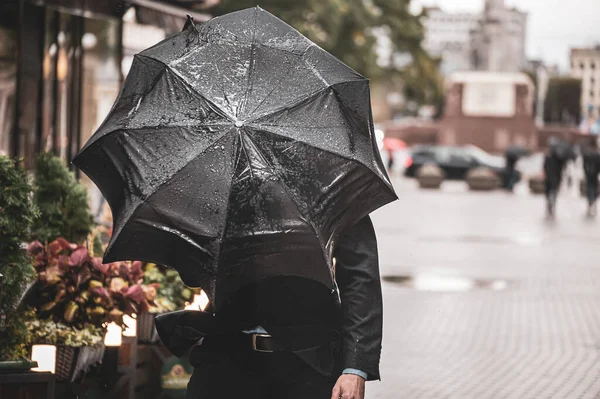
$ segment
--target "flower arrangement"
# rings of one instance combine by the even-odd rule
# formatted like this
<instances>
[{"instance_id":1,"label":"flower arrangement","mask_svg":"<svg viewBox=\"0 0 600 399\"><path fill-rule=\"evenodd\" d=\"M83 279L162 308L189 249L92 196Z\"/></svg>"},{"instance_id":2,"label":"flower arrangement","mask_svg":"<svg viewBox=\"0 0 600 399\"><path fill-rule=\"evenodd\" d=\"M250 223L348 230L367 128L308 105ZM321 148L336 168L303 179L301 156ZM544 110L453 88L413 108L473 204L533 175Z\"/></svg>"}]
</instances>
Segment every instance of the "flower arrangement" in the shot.
<instances>
[{"instance_id":1,"label":"flower arrangement","mask_svg":"<svg viewBox=\"0 0 600 399\"><path fill-rule=\"evenodd\" d=\"M155 306L151 292L157 286L147 287L143 285L142 262L119 262L108 264L102 264L101 258L91 256L87 248L70 243L61 237L45 246L36 240L28 245L27 251L34 259L34 265L38 276L37 293L34 306L37 310L38 317L51 320L84 331L90 324L99 328L114 320L118 324L123 325L123 315L136 313L147 312L151 306Z\"/></svg>"},{"instance_id":2,"label":"flower arrangement","mask_svg":"<svg viewBox=\"0 0 600 399\"><path fill-rule=\"evenodd\" d=\"M90 324L81 330L68 325L48 319L37 319L35 311L30 310L25 313L25 324L29 333L28 337L29 345L35 344L62 345L73 347L94 346L102 343L104 335L103 329Z\"/></svg>"},{"instance_id":3,"label":"flower arrangement","mask_svg":"<svg viewBox=\"0 0 600 399\"><path fill-rule=\"evenodd\" d=\"M178 272L169 268L151 263L144 264L144 281L147 287L147 293L157 306L150 309L151 312L158 313L180 310L184 308L187 302L190 302L197 290L186 286L181 279Z\"/></svg>"}]
</instances>

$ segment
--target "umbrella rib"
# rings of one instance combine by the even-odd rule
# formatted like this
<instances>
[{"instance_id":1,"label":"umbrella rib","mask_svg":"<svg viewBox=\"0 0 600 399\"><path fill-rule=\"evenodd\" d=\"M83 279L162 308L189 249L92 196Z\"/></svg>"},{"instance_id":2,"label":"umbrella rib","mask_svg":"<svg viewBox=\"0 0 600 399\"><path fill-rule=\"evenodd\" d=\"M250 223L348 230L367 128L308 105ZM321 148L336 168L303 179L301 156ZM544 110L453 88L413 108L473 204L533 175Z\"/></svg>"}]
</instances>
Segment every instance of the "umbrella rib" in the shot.
<instances>
[{"instance_id":1,"label":"umbrella rib","mask_svg":"<svg viewBox=\"0 0 600 399\"><path fill-rule=\"evenodd\" d=\"M290 104L283 105L280 107L266 113L259 115L252 119L248 122L255 122L262 118L269 116L274 116L277 114L287 110L291 110L311 100L315 97L331 88L329 87L325 87L320 89L316 90L309 94L305 97L299 99L295 102Z\"/></svg>"},{"instance_id":2,"label":"umbrella rib","mask_svg":"<svg viewBox=\"0 0 600 399\"><path fill-rule=\"evenodd\" d=\"M348 81L343 81L324 87L313 92L308 94L306 97L298 99L296 102L290 104L286 104L269 112L255 117L250 120L250 122L255 122L261 118L268 116L274 116L277 114L287 110L291 110L302 105L307 102L311 100L316 96L330 89L334 86L342 83L346 83ZM363 78L362 81L368 81L368 79Z\"/></svg>"},{"instance_id":3,"label":"umbrella rib","mask_svg":"<svg viewBox=\"0 0 600 399\"><path fill-rule=\"evenodd\" d=\"M223 79L224 79L226 75L221 73L217 64L213 62L213 66L217 69L217 73L221 78L221 80L218 80L221 84L217 84L217 86L221 91L232 113L233 114L229 116L231 117L235 117L235 112L233 107L228 97L222 84Z\"/></svg>"},{"instance_id":4,"label":"umbrella rib","mask_svg":"<svg viewBox=\"0 0 600 399\"><path fill-rule=\"evenodd\" d=\"M327 264L329 264L327 255L322 238L312 220L304 215L299 203L300 203L298 199L294 197L294 196L282 177L275 168L271 164L271 167L275 172L278 176L279 180L278 181L284 190L295 205L298 211L313 231L316 237L320 244L320 248L324 258Z\"/></svg>"},{"instance_id":5,"label":"umbrella rib","mask_svg":"<svg viewBox=\"0 0 600 399\"><path fill-rule=\"evenodd\" d=\"M112 244L125 227L125 226L139 209L152 195L165 185L169 183L176 175L188 165L204 153L207 149L221 141L227 134L235 129L230 129L223 133L220 137L197 154L187 162L180 168L175 171L171 176L154 188L153 193L149 195L144 198L141 198L141 202L136 205L134 210L131 213L127 220L123 222L122 227L118 231L114 231L113 235L113 239L111 239L111 243L107 249L107 253L112 246Z\"/></svg>"},{"instance_id":6,"label":"umbrella rib","mask_svg":"<svg viewBox=\"0 0 600 399\"><path fill-rule=\"evenodd\" d=\"M254 53L256 41L257 16L257 9L255 9L254 13L253 32L252 41L250 45L250 60L246 80L246 90L244 96L244 101L240 108L241 108L239 114L236 109L236 117L245 110L247 102L248 102L248 98L250 91L252 67L254 62Z\"/></svg>"},{"instance_id":7,"label":"umbrella rib","mask_svg":"<svg viewBox=\"0 0 600 399\"><path fill-rule=\"evenodd\" d=\"M385 177L376 173L370 166L362 162L361 160L353 158L335 151L331 149L324 148L320 146L303 142L298 141L291 137L286 136L266 128L267 129L261 129L262 132L276 136L283 137L288 140L292 140L296 143L302 145L309 146L330 154L359 164L366 168L377 177L386 181Z\"/></svg>"},{"instance_id":8,"label":"umbrella rib","mask_svg":"<svg viewBox=\"0 0 600 399\"><path fill-rule=\"evenodd\" d=\"M236 150L234 164L232 170L232 175L230 181L229 191L227 195L227 204L225 210L224 222L220 236L221 240L225 236L225 232L227 227L227 222L229 215L230 211L231 197L233 190L233 177L236 173L239 160L239 152ZM218 251L217 260L217 264L221 264L221 246L219 246ZM238 140L242 140L238 134ZM243 143L240 142L240 145L243 146Z\"/></svg>"},{"instance_id":9,"label":"umbrella rib","mask_svg":"<svg viewBox=\"0 0 600 399\"><path fill-rule=\"evenodd\" d=\"M167 64L163 61L154 59L154 58L143 55L138 54L137 56L144 57L154 60L161 63L165 66L165 71L167 70L182 84L191 91L200 97L204 101L211 105L214 111L222 117L227 119L231 119L231 117L211 100L206 97L187 82L178 72L178 71L172 68ZM221 86L221 90L223 90Z\"/></svg>"},{"instance_id":10,"label":"umbrella rib","mask_svg":"<svg viewBox=\"0 0 600 399\"><path fill-rule=\"evenodd\" d=\"M284 80L285 79L289 76L294 67L300 63L303 59L303 58L310 48L309 46L301 55L298 59L296 63L288 68L288 70L284 76L282 76L278 82L269 92L263 99L250 113L250 115L254 113L270 96L275 90L281 87ZM267 46L265 47L269 47L271 46Z\"/></svg>"},{"instance_id":11,"label":"umbrella rib","mask_svg":"<svg viewBox=\"0 0 600 399\"><path fill-rule=\"evenodd\" d=\"M329 87L332 85L329 83L314 66L310 64L304 59L303 60L305 63L315 75L316 76Z\"/></svg>"},{"instance_id":12,"label":"umbrella rib","mask_svg":"<svg viewBox=\"0 0 600 399\"><path fill-rule=\"evenodd\" d=\"M118 97L116 101L108 115L94 134L81 150L80 153L82 152L100 139L115 132L119 131L124 129L120 128L110 130L101 136L95 139L96 133L100 131L104 125L104 124L108 122L113 110L120 101L122 97L122 92ZM165 67L156 77L151 86L146 93L143 94L139 102L140 105L141 102L146 96L152 92L158 83L164 75L167 68L165 64L161 62ZM149 57L141 56L138 54L134 57L143 58L154 59ZM140 62L145 63L144 61L140 59ZM129 120L129 114L127 118Z\"/></svg>"},{"instance_id":13,"label":"umbrella rib","mask_svg":"<svg viewBox=\"0 0 600 399\"><path fill-rule=\"evenodd\" d=\"M300 214L311 228L319 241L324 258L327 263L327 256L323 245L322 238L318 232L315 225L312 223L311 219L306 217L303 212L300 206L298 199L295 198L285 183L283 177L279 174L277 170L260 151L259 147L252 140L252 136L247 136L253 144L260 156L262 161L268 164L272 172L278 175L278 181L283 189L294 203L297 209Z\"/></svg>"}]
</instances>

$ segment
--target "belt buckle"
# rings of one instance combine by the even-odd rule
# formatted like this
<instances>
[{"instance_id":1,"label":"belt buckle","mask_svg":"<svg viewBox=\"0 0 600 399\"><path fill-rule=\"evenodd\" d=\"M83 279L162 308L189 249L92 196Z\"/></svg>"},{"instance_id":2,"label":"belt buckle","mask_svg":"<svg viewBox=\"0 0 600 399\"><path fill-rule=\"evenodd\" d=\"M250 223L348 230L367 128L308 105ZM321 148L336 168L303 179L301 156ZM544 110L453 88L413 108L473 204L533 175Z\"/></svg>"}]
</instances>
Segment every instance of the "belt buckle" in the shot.
<instances>
[{"instance_id":1,"label":"belt buckle","mask_svg":"<svg viewBox=\"0 0 600 399\"><path fill-rule=\"evenodd\" d=\"M266 350L258 349L257 346L257 339L258 337L265 338L270 338L272 337L268 334L265 334L256 333L252 334L252 349L257 352L270 353L274 352L271 350Z\"/></svg>"}]
</instances>

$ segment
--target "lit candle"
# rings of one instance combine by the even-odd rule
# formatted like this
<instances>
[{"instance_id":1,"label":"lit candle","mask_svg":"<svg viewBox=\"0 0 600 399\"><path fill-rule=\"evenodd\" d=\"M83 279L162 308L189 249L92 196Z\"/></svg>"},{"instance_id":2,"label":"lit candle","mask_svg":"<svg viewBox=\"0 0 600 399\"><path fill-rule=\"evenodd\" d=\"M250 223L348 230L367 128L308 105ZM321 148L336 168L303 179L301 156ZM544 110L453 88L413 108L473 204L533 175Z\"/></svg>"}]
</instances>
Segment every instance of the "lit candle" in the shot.
<instances>
[{"instance_id":1,"label":"lit candle","mask_svg":"<svg viewBox=\"0 0 600 399\"><path fill-rule=\"evenodd\" d=\"M32 354L31 359L38 362L38 367L30 369L33 371L42 372L48 372L55 373L56 346L52 345L32 345Z\"/></svg>"},{"instance_id":2,"label":"lit candle","mask_svg":"<svg viewBox=\"0 0 600 399\"><path fill-rule=\"evenodd\" d=\"M122 328L115 323L113 321L107 325L107 329L104 341L104 344L107 346L117 347L121 345L122 341Z\"/></svg>"},{"instance_id":3,"label":"lit candle","mask_svg":"<svg viewBox=\"0 0 600 399\"><path fill-rule=\"evenodd\" d=\"M123 336L128 337L135 337L137 333L137 327L136 316L134 313L131 317L128 315L124 315L123 317L123 321L126 327L122 334Z\"/></svg>"}]
</instances>

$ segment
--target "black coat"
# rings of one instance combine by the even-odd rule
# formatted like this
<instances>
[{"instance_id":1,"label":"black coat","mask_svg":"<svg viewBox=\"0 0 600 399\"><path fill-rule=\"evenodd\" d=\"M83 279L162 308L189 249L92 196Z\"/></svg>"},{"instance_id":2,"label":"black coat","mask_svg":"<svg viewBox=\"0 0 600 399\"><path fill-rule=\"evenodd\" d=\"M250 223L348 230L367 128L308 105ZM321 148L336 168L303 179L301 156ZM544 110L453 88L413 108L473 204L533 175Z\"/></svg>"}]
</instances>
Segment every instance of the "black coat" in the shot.
<instances>
[{"instance_id":1,"label":"black coat","mask_svg":"<svg viewBox=\"0 0 600 399\"><path fill-rule=\"evenodd\" d=\"M345 368L359 369L367 373L369 380L379 379L379 365L382 337L382 297L375 232L369 217L365 217L342 236L334 254L336 261L335 278L338 290L331 291L323 285L312 280L283 276L265 280L242 289L215 315L208 312L186 311L173 312L157 317L156 323L159 334L163 342L175 355L182 356L204 335L228 333L259 326L264 327L277 342L295 353L319 372L328 375L338 374ZM327 343L334 342L333 346Z\"/></svg>"},{"instance_id":2,"label":"black coat","mask_svg":"<svg viewBox=\"0 0 600 399\"><path fill-rule=\"evenodd\" d=\"M550 148L545 155L544 160L544 165L545 183L547 188L554 189L558 189L560 186L562 178L562 174L567 162L567 158L562 157Z\"/></svg>"},{"instance_id":3,"label":"black coat","mask_svg":"<svg viewBox=\"0 0 600 399\"><path fill-rule=\"evenodd\" d=\"M587 148L583 150L583 166L586 177L587 178L592 180L596 179L597 180L600 173L600 153L595 149L591 148Z\"/></svg>"}]
</instances>

